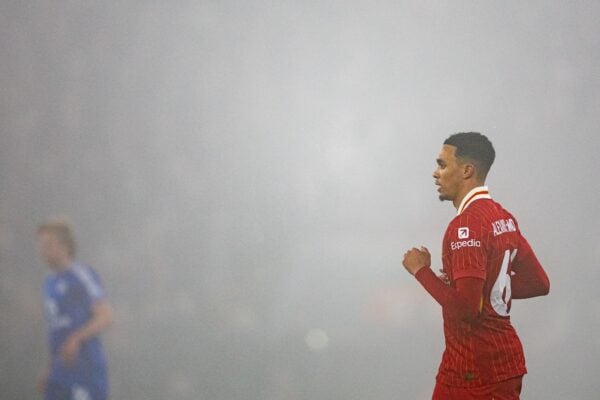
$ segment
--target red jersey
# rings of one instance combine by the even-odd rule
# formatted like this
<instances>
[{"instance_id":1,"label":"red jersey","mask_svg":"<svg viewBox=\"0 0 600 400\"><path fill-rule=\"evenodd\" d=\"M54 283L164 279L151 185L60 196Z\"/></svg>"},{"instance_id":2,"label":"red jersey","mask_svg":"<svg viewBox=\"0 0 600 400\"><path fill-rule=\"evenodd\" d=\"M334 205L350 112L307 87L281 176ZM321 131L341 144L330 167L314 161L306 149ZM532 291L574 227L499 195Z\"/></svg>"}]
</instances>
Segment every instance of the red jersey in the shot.
<instances>
[{"instance_id":1,"label":"red jersey","mask_svg":"<svg viewBox=\"0 0 600 400\"><path fill-rule=\"evenodd\" d=\"M510 321L511 297L511 276L519 267L519 263L538 263L529 245L520 233L516 219L490 197L486 187L478 187L465 196L456 216L449 225L444 237L442 250L443 268L449 279L451 288L455 288L456 280L468 277L482 279L484 283L479 315L475 320L466 321L457 318L443 308L445 342L446 346L437 378L443 384L460 387L476 387L509 379L527 373L522 345Z\"/></svg>"}]
</instances>

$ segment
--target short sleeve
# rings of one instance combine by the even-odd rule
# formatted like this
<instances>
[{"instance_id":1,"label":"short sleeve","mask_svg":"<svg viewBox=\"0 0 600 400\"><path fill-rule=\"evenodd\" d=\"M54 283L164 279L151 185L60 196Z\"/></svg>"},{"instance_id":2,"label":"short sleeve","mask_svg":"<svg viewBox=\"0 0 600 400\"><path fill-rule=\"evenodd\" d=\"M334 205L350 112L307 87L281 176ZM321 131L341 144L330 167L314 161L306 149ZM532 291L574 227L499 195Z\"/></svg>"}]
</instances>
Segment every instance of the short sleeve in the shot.
<instances>
[{"instance_id":1,"label":"short sleeve","mask_svg":"<svg viewBox=\"0 0 600 400\"><path fill-rule=\"evenodd\" d=\"M92 304L105 298L105 292L99 277L96 272L92 269L88 267L83 267L78 266L74 270L76 276L81 283L91 305Z\"/></svg>"},{"instance_id":2,"label":"short sleeve","mask_svg":"<svg viewBox=\"0 0 600 400\"><path fill-rule=\"evenodd\" d=\"M452 274L454 279L459 279L469 277L483 279L485 280L487 275L487 247L489 230L484 225L482 220L478 217L467 213L463 213L454 220L449 227L448 234L449 251L452 268Z\"/></svg>"}]
</instances>

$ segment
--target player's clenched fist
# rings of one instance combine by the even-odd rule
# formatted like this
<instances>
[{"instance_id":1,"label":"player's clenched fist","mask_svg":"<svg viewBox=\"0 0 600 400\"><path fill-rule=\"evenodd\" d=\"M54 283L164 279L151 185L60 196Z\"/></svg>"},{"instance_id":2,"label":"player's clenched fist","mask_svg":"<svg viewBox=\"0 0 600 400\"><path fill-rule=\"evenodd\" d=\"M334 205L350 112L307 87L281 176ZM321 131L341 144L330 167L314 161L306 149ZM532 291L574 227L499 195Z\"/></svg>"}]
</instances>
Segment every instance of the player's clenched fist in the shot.
<instances>
[{"instance_id":1,"label":"player's clenched fist","mask_svg":"<svg viewBox=\"0 0 600 400\"><path fill-rule=\"evenodd\" d=\"M431 256L427 248L422 246L420 249L414 248L410 249L404 254L403 265L408 272L414 275L423 267L429 267L431 263Z\"/></svg>"}]
</instances>

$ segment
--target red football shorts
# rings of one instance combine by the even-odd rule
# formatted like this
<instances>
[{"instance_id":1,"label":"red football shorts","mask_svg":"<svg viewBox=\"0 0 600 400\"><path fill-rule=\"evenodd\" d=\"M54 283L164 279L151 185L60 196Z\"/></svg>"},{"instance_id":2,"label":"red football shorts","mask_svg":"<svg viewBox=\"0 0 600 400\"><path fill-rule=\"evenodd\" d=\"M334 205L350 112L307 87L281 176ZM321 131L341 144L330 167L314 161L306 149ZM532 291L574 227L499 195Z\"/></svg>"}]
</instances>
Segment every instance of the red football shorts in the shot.
<instances>
[{"instance_id":1,"label":"red football shorts","mask_svg":"<svg viewBox=\"0 0 600 400\"><path fill-rule=\"evenodd\" d=\"M469 388L451 387L437 382L434 391L432 400L519 400L522 386L522 381L523 377L519 376L505 381L474 388Z\"/></svg>"}]
</instances>

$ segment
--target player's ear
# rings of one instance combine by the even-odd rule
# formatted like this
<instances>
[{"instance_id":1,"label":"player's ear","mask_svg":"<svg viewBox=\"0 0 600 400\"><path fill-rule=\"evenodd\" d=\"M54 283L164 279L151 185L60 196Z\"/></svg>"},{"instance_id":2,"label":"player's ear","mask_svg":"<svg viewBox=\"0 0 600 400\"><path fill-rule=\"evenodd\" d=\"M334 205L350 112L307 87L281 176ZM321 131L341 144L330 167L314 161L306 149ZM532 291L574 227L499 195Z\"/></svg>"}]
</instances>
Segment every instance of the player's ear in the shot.
<instances>
[{"instance_id":1,"label":"player's ear","mask_svg":"<svg viewBox=\"0 0 600 400\"><path fill-rule=\"evenodd\" d=\"M465 179L469 179L473 177L475 177L476 173L475 167L473 164L469 163L465 163L464 165L463 163L463 178Z\"/></svg>"}]
</instances>

